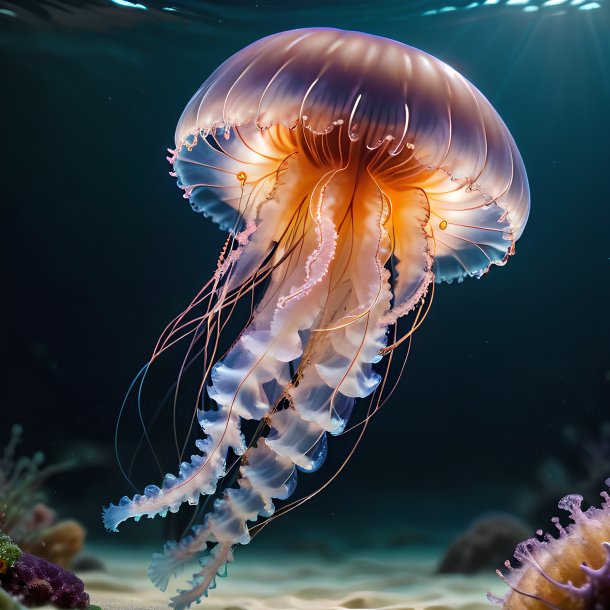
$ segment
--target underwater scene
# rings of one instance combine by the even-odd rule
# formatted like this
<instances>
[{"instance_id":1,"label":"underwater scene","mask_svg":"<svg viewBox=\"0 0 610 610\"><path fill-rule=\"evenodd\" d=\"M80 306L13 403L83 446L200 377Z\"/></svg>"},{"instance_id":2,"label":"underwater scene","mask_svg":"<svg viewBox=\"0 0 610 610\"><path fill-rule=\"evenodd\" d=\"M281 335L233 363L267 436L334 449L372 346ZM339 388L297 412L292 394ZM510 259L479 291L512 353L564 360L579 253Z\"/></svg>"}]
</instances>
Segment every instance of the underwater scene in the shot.
<instances>
[{"instance_id":1,"label":"underwater scene","mask_svg":"<svg viewBox=\"0 0 610 610\"><path fill-rule=\"evenodd\" d=\"M36 607L102 610L610 610L610 201L608 185L610 128L610 4L608 0L381 0L374 2L259 0L0 0L0 89L2 93L2 268L0 436L0 610Z\"/></svg>"}]
</instances>

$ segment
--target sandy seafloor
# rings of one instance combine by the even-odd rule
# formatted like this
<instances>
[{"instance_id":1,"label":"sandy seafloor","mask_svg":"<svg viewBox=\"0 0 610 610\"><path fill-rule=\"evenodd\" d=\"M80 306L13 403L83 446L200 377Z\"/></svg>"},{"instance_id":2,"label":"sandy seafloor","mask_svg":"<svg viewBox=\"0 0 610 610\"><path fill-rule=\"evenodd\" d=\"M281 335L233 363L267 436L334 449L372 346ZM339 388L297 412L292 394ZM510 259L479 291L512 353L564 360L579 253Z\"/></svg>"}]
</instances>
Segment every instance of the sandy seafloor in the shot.
<instances>
[{"instance_id":1,"label":"sandy seafloor","mask_svg":"<svg viewBox=\"0 0 610 610\"><path fill-rule=\"evenodd\" d=\"M472 576L452 575L443 577L434 573L441 551L427 548L355 553L337 560L317 559L312 556L286 552L258 554L238 553L236 561L230 565L228 578L219 579L219 585L198 608L213 610L331 610L349 609L386 610L480 610L493 608L486 599L487 590L501 595L506 588L493 572ZM174 589L168 589L169 595L156 590L145 576L150 554L141 549L89 548L88 552L100 557L108 567L107 572L91 572L80 574L91 597L91 603L101 606L105 610L160 610L167 607L167 601Z\"/></svg>"}]
</instances>

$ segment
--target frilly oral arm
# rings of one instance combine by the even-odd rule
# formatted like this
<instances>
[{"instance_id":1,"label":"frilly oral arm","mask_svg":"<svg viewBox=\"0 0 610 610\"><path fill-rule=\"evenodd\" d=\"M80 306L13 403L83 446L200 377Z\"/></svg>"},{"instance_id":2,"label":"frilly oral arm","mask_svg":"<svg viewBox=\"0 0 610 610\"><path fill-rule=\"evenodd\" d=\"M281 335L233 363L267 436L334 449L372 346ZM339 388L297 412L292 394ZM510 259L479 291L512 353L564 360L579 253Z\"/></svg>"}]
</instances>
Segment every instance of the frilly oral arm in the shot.
<instances>
[{"instance_id":1,"label":"frilly oral arm","mask_svg":"<svg viewBox=\"0 0 610 610\"><path fill-rule=\"evenodd\" d=\"M152 518L158 515L164 516L169 512L177 512L182 503L197 504L200 496L214 493L219 478L223 476L227 451L230 447L238 454L244 450L244 443L239 424L239 417L233 413L227 417L215 411L205 412L200 410L198 414L200 423L208 435L205 439L195 442L202 455L192 455L190 462L183 462L180 467L178 476L166 474L161 488L154 485L147 486L142 494L137 494L132 498L125 496L120 500L118 505L113 504L103 509L103 523L108 530L116 532L120 523L130 518L137 520L144 516Z\"/></svg>"}]
</instances>

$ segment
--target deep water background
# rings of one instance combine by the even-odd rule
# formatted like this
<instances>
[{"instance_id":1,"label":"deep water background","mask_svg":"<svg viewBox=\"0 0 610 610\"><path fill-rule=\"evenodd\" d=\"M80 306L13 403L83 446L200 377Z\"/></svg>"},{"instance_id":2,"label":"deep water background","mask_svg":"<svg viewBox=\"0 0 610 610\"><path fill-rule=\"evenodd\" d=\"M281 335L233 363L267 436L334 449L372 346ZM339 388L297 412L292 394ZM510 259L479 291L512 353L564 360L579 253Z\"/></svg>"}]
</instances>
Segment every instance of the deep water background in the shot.
<instances>
[{"instance_id":1,"label":"deep water background","mask_svg":"<svg viewBox=\"0 0 610 610\"><path fill-rule=\"evenodd\" d=\"M225 236L209 222L193 213L170 177L164 149L173 144L173 130L184 105L210 72L231 54L262 36L295 27L328 26L367 31L416 46L453 65L487 96L512 131L528 169L532 199L530 222L506 268L493 268L485 278L439 288L429 317L416 335L405 374L395 395L373 420L352 462L327 491L265 531L267 544L285 544L316 529L316 540L423 542L449 535L486 511L514 511L538 527L546 527L562 490L592 494L610 473L593 472L588 451L603 444L603 426L610 424L610 198L608 194L610 125L610 20L607 2L588 12L567 5L531 12L500 5L421 16L434 2L254 2L176 4L183 9L170 14L151 1L148 11L111 6L111 2L66 2L59 11L42 2L2 3L0 17L2 344L0 446L16 421L25 426L25 452L41 449L53 460L75 455L81 468L50 481L51 504L85 522L92 538L108 540L99 520L99 507L131 491L114 462L114 428L124 393L168 321L181 310L212 273ZM328 478L356 437L331 439L329 461L318 475L299 477L306 490ZM165 427L153 436L160 460L168 470L176 470L172 433ZM124 535L111 541L162 540L158 522L126 526ZM139 435L133 404L119 438L122 455L128 456ZM137 485L160 482L149 453L143 452L133 474ZM610 433L603 448L610 466Z\"/></svg>"}]
</instances>

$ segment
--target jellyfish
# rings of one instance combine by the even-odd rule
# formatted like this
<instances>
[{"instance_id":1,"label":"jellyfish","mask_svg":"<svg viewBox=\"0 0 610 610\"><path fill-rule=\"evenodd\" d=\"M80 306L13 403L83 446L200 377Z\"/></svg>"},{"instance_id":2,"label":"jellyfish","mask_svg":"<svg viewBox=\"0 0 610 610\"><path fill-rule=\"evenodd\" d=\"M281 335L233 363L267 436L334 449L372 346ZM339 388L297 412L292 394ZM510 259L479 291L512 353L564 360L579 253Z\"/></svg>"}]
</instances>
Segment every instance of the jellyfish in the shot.
<instances>
[{"instance_id":1,"label":"jellyfish","mask_svg":"<svg viewBox=\"0 0 610 610\"><path fill-rule=\"evenodd\" d=\"M202 434L195 454L162 482L103 510L105 527L115 532L122 521L176 512L183 503L198 505L202 496L216 497L201 519L181 540L169 542L152 560L148 576L163 591L187 562L199 563L188 586L170 600L174 610L183 610L206 596L233 557L235 547L243 545L279 514L284 514L313 495L288 502L295 489L298 474L319 470L328 452L328 438L360 426L359 438L392 386L386 365L401 345L405 347L428 313L436 284L483 276L493 265L505 265L527 221L530 194L523 162L511 134L487 99L455 69L419 50L379 36L328 28L311 28L278 33L256 42L229 58L206 80L187 105L177 125L174 149L170 149L171 172L193 209L211 219L229 235L210 281L163 333L150 360L186 336L190 346L200 345L201 382L193 406ZM251 314L228 350L219 355L218 338L230 314L243 302L249 302ZM365 417L347 427L356 399L370 400ZM237 474L233 484L226 484L228 472Z\"/></svg>"}]
</instances>

